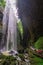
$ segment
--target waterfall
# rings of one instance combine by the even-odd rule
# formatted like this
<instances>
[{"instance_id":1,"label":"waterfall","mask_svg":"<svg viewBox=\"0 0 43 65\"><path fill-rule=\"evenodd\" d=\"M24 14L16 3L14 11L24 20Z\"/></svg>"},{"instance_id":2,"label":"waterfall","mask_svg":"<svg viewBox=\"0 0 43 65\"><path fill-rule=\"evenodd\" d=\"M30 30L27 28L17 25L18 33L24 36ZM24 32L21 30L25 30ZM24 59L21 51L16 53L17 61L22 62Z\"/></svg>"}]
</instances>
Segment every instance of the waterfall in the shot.
<instances>
[{"instance_id":1,"label":"waterfall","mask_svg":"<svg viewBox=\"0 0 43 65\"><path fill-rule=\"evenodd\" d=\"M8 30L7 43L7 49L8 51L9 41L10 39L11 42L11 49L15 50L13 49L17 50L17 21L12 9L10 9L9 15L9 19Z\"/></svg>"},{"instance_id":2,"label":"waterfall","mask_svg":"<svg viewBox=\"0 0 43 65\"><path fill-rule=\"evenodd\" d=\"M16 0L6 0L6 4L4 12L3 21L3 42L2 42L4 46L3 47L5 51L13 50L17 51L17 21L18 19L16 6ZM6 41L6 42L5 43L5 41Z\"/></svg>"}]
</instances>

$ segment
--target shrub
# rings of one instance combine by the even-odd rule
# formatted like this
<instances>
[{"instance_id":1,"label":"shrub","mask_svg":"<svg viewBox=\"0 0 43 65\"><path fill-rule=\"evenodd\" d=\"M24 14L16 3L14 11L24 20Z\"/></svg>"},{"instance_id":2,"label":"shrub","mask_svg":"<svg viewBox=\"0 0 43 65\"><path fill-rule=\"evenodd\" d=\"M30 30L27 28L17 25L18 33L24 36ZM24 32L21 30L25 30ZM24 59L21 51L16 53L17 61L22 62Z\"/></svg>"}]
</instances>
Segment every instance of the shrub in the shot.
<instances>
[{"instance_id":1,"label":"shrub","mask_svg":"<svg viewBox=\"0 0 43 65\"><path fill-rule=\"evenodd\" d=\"M43 49L43 37L40 37L35 43L35 48L38 49Z\"/></svg>"}]
</instances>

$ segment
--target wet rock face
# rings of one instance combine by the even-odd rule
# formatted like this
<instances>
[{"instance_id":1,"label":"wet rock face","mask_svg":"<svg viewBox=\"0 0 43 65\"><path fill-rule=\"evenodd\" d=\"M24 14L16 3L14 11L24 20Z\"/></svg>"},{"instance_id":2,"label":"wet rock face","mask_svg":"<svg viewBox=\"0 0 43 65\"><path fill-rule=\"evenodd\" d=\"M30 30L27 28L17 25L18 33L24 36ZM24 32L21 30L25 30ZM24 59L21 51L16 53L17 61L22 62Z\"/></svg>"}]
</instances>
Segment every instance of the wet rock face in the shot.
<instances>
[{"instance_id":1,"label":"wet rock face","mask_svg":"<svg viewBox=\"0 0 43 65\"><path fill-rule=\"evenodd\" d=\"M22 21L23 26L24 30L23 43L24 44L26 45L27 39L29 39L29 37L30 37L34 39L34 41L38 39L37 38L40 36L43 36L43 0L18 0L17 4L19 16Z\"/></svg>"}]
</instances>

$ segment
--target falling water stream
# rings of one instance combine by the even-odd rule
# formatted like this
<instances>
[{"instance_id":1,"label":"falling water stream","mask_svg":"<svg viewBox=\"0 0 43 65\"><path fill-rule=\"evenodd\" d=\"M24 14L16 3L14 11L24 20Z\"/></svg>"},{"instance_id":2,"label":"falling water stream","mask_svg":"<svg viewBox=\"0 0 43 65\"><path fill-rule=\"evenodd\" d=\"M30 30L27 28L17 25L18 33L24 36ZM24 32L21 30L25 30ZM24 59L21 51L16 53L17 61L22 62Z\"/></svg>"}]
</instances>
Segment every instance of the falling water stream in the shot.
<instances>
[{"instance_id":1,"label":"falling water stream","mask_svg":"<svg viewBox=\"0 0 43 65\"><path fill-rule=\"evenodd\" d=\"M5 51L14 50L17 51L17 20L18 20L18 16L17 17L16 0L6 0L6 6L5 6L4 16L3 16L3 33L4 35L3 36L4 47L3 47ZM4 40L4 36L6 36L7 41L6 40ZM6 30L8 31L6 32ZM5 41L7 42L5 43ZM8 33L6 34L6 33Z\"/></svg>"}]
</instances>

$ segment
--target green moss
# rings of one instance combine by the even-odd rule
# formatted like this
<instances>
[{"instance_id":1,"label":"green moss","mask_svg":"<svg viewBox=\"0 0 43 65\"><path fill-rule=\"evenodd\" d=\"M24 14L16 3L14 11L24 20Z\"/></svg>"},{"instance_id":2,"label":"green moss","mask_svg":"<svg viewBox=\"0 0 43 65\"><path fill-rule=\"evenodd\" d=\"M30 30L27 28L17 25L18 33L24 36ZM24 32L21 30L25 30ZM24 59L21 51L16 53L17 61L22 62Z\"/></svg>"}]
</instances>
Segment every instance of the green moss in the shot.
<instances>
[{"instance_id":1,"label":"green moss","mask_svg":"<svg viewBox=\"0 0 43 65\"><path fill-rule=\"evenodd\" d=\"M35 43L35 45L34 45L36 49L43 49L43 37L40 37Z\"/></svg>"},{"instance_id":2,"label":"green moss","mask_svg":"<svg viewBox=\"0 0 43 65\"><path fill-rule=\"evenodd\" d=\"M17 24L18 29L21 35L22 38L23 34L23 26L21 20L17 20L19 21Z\"/></svg>"}]
</instances>

